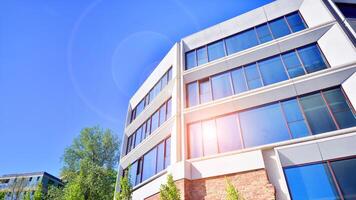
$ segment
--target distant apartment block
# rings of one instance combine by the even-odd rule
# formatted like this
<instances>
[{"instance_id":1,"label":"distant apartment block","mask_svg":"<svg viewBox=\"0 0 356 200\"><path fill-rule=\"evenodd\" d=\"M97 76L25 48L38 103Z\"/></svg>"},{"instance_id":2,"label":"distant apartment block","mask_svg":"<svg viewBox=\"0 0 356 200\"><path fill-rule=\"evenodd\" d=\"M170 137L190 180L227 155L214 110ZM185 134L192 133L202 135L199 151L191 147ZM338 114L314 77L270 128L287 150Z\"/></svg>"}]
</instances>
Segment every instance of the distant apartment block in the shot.
<instances>
[{"instance_id":1,"label":"distant apartment block","mask_svg":"<svg viewBox=\"0 0 356 200\"><path fill-rule=\"evenodd\" d=\"M50 185L58 187L62 187L63 185L62 181L58 178L52 175L45 172L36 172L34 173L9 174L0 176L0 192L6 192L5 200L19 200L24 198L24 196L28 194L26 193L30 193L31 198L33 198L34 193L40 183L42 183L42 188L45 193Z\"/></svg>"},{"instance_id":2,"label":"distant apartment block","mask_svg":"<svg viewBox=\"0 0 356 200\"><path fill-rule=\"evenodd\" d=\"M127 172L130 176L133 187L133 200L159 199L159 188L166 180L167 174L172 174L183 198L191 200L205 200L225 199L226 179L230 179L246 200L263 200L356 199L356 41L355 36L356 0L277 0L271 3L186 37L176 43L130 100L123 138L118 180ZM117 191L121 189L117 183Z\"/></svg>"}]
</instances>

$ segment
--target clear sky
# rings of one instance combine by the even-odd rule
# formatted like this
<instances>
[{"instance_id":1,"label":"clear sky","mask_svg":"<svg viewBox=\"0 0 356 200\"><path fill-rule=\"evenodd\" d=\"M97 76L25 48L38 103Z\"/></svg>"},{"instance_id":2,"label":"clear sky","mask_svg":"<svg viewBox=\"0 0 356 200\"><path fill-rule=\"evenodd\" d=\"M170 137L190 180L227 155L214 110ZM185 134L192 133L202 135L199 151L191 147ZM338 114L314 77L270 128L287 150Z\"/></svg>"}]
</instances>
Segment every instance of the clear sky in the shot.
<instances>
[{"instance_id":1,"label":"clear sky","mask_svg":"<svg viewBox=\"0 0 356 200\"><path fill-rule=\"evenodd\" d=\"M111 129L121 138L128 101L133 94L173 45L183 37L273 1L270 0L107 0L0 0L0 174L40 171L45 171L59 176L61 164L60 158L64 150L79 133L82 128L97 125Z\"/></svg>"}]
</instances>

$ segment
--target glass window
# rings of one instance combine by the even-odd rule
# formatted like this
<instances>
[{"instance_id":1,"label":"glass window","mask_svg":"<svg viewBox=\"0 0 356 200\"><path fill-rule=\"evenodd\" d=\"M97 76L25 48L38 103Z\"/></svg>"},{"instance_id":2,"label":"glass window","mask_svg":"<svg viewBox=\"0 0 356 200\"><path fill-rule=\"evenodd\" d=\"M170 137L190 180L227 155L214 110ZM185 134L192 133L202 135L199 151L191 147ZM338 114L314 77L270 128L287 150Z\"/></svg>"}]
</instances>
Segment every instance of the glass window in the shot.
<instances>
[{"instance_id":1,"label":"glass window","mask_svg":"<svg viewBox=\"0 0 356 200\"><path fill-rule=\"evenodd\" d=\"M313 134L317 134L334 130L336 130L336 127L332 119L324 101L323 100L319 92L316 94L310 95L303 97L300 98L300 102L310 127Z\"/></svg>"},{"instance_id":2,"label":"glass window","mask_svg":"<svg viewBox=\"0 0 356 200\"><path fill-rule=\"evenodd\" d=\"M306 27L303 21L298 12L296 13L294 13L287 16L286 17L288 23L293 32L295 32L305 29Z\"/></svg>"},{"instance_id":3,"label":"glass window","mask_svg":"<svg viewBox=\"0 0 356 200\"><path fill-rule=\"evenodd\" d=\"M158 111L154 113L151 118L151 133L155 131L159 126L159 111Z\"/></svg>"},{"instance_id":4,"label":"glass window","mask_svg":"<svg viewBox=\"0 0 356 200\"><path fill-rule=\"evenodd\" d=\"M272 33L275 39L282 37L286 35L290 34L290 31L286 22L284 18L284 17L277 19L270 22L269 23Z\"/></svg>"},{"instance_id":5,"label":"glass window","mask_svg":"<svg viewBox=\"0 0 356 200\"><path fill-rule=\"evenodd\" d=\"M290 193L293 200L319 199L332 200L339 199L337 193L335 186L332 181L332 179L329 173L328 168L325 164L314 164L305 166L289 168L284 169Z\"/></svg>"},{"instance_id":6,"label":"glass window","mask_svg":"<svg viewBox=\"0 0 356 200\"><path fill-rule=\"evenodd\" d=\"M282 54L282 57L285 65L287 69L288 73L291 78L297 77L305 74L305 73L301 64L299 60L295 51L293 51L286 53Z\"/></svg>"},{"instance_id":7,"label":"glass window","mask_svg":"<svg viewBox=\"0 0 356 200\"><path fill-rule=\"evenodd\" d=\"M290 131L293 137L294 138L298 138L308 136L309 132L306 124L302 114L299 107L298 103L296 99L286 101L282 102L282 105Z\"/></svg>"},{"instance_id":8,"label":"glass window","mask_svg":"<svg viewBox=\"0 0 356 200\"><path fill-rule=\"evenodd\" d=\"M202 135L201 124L200 122L198 123L191 124L188 126L189 134L189 146L190 158L194 158L201 157L203 156L203 152Z\"/></svg>"},{"instance_id":9,"label":"glass window","mask_svg":"<svg viewBox=\"0 0 356 200\"><path fill-rule=\"evenodd\" d=\"M245 70L245 71L247 82L249 89L254 89L262 86L262 85L259 73L257 69L257 65L256 64L253 64L249 65L244 68Z\"/></svg>"},{"instance_id":10,"label":"glass window","mask_svg":"<svg viewBox=\"0 0 356 200\"><path fill-rule=\"evenodd\" d=\"M163 168L167 168L170 164L171 156L170 157L171 153L171 140L169 137L167 140L166 138L165 145L166 145L165 152L165 167Z\"/></svg>"},{"instance_id":11,"label":"glass window","mask_svg":"<svg viewBox=\"0 0 356 200\"><path fill-rule=\"evenodd\" d=\"M232 95L232 91L230 79L230 74L228 73L224 73L222 74L213 76L211 80L212 82L212 86L213 96L214 100L228 96Z\"/></svg>"},{"instance_id":12,"label":"glass window","mask_svg":"<svg viewBox=\"0 0 356 200\"><path fill-rule=\"evenodd\" d=\"M144 181L151 177L155 174L156 164L156 160L157 148L153 148L153 149L149 151L149 152L144 155L143 160L143 168L142 177L142 181Z\"/></svg>"},{"instance_id":13,"label":"glass window","mask_svg":"<svg viewBox=\"0 0 356 200\"><path fill-rule=\"evenodd\" d=\"M239 117L245 146L248 147L252 147L281 141L290 139L289 133L284 119L281 110L279 103L274 104L253 109L239 113ZM256 126L256 122L258 122L258 126Z\"/></svg>"},{"instance_id":14,"label":"glass window","mask_svg":"<svg viewBox=\"0 0 356 200\"><path fill-rule=\"evenodd\" d=\"M225 56L224 44L222 40L218 41L208 45L208 49L209 61L212 61L220 58Z\"/></svg>"},{"instance_id":15,"label":"glass window","mask_svg":"<svg viewBox=\"0 0 356 200\"><path fill-rule=\"evenodd\" d=\"M139 101L141 102L137 105L136 110L136 115L138 116L144 109L144 100L141 100L143 101Z\"/></svg>"},{"instance_id":16,"label":"glass window","mask_svg":"<svg viewBox=\"0 0 356 200\"><path fill-rule=\"evenodd\" d=\"M356 119L349 106L347 103L345 98L340 88L339 88L327 91L323 93L328 104L340 128L346 128L356 126Z\"/></svg>"},{"instance_id":17,"label":"glass window","mask_svg":"<svg viewBox=\"0 0 356 200\"><path fill-rule=\"evenodd\" d=\"M167 102L167 115L166 120L170 118L172 114L172 99L169 99Z\"/></svg>"},{"instance_id":18,"label":"glass window","mask_svg":"<svg viewBox=\"0 0 356 200\"><path fill-rule=\"evenodd\" d=\"M196 66L197 66L196 59L196 53L193 49L193 51L189 52L186 53L186 68L187 70L192 68Z\"/></svg>"},{"instance_id":19,"label":"glass window","mask_svg":"<svg viewBox=\"0 0 356 200\"><path fill-rule=\"evenodd\" d=\"M137 161L132 164L131 165L129 168L129 175L130 181L132 186L135 186L137 183L136 182L137 166Z\"/></svg>"},{"instance_id":20,"label":"glass window","mask_svg":"<svg viewBox=\"0 0 356 200\"><path fill-rule=\"evenodd\" d=\"M168 73L168 80L169 82L172 78L172 67L168 70L167 75Z\"/></svg>"},{"instance_id":21,"label":"glass window","mask_svg":"<svg viewBox=\"0 0 356 200\"><path fill-rule=\"evenodd\" d=\"M355 200L356 198L356 175L355 171L356 167L356 158L351 159L337 161L334 161L330 163L340 188L345 200Z\"/></svg>"},{"instance_id":22,"label":"glass window","mask_svg":"<svg viewBox=\"0 0 356 200\"><path fill-rule=\"evenodd\" d=\"M309 46L297 49L298 52L303 63L305 67L307 72L310 73L321 70L326 68L326 65L321 54L321 53L316 45L313 45Z\"/></svg>"},{"instance_id":23,"label":"glass window","mask_svg":"<svg viewBox=\"0 0 356 200\"><path fill-rule=\"evenodd\" d=\"M243 92L247 90L247 87L245 78L242 67L237 69L231 72L233 84L235 94L237 94Z\"/></svg>"},{"instance_id":24,"label":"glass window","mask_svg":"<svg viewBox=\"0 0 356 200\"><path fill-rule=\"evenodd\" d=\"M220 152L226 152L235 150L242 149L242 143L240 139L240 133L237 122L237 116L236 114L233 114L221 117L220 117L216 119L217 134Z\"/></svg>"},{"instance_id":25,"label":"glass window","mask_svg":"<svg viewBox=\"0 0 356 200\"><path fill-rule=\"evenodd\" d=\"M149 95L148 93L145 98L145 106L149 105L150 102Z\"/></svg>"},{"instance_id":26,"label":"glass window","mask_svg":"<svg viewBox=\"0 0 356 200\"><path fill-rule=\"evenodd\" d=\"M256 34L254 30L255 29L250 29L233 36L226 39L227 51L228 55L250 48L259 44L257 38Z\"/></svg>"},{"instance_id":27,"label":"glass window","mask_svg":"<svg viewBox=\"0 0 356 200\"><path fill-rule=\"evenodd\" d=\"M149 121L144 122L144 124L142 126L142 140L144 140L149 134L147 131L147 122Z\"/></svg>"},{"instance_id":28,"label":"glass window","mask_svg":"<svg viewBox=\"0 0 356 200\"><path fill-rule=\"evenodd\" d=\"M135 136L135 146L133 147L135 147L139 144L140 144L142 136L142 126L136 131Z\"/></svg>"},{"instance_id":29,"label":"glass window","mask_svg":"<svg viewBox=\"0 0 356 200\"><path fill-rule=\"evenodd\" d=\"M142 179L142 170L143 166L142 159L141 157L137 162L138 162L137 167L136 183L136 185L140 183L141 183Z\"/></svg>"},{"instance_id":30,"label":"glass window","mask_svg":"<svg viewBox=\"0 0 356 200\"><path fill-rule=\"evenodd\" d=\"M197 82L193 82L187 85L187 91L188 107L189 107L193 106L198 105L198 97Z\"/></svg>"},{"instance_id":31,"label":"glass window","mask_svg":"<svg viewBox=\"0 0 356 200\"><path fill-rule=\"evenodd\" d=\"M267 23L261 25L256 27L256 30L260 43L264 43L272 40L273 39L269 28Z\"/></svg>"},{"instance_id":32,"label":"glass window","mask_svg":"<svg viewBox=\"0 0 356 200\"><path fill-rule=\"evenodd\" d=\"M352 3L336 3L337 6L344 16L346 18L356 18L356 4Z\"/></svg>"},{"instance_id":33,"label":"glass window","mask_svg":"<svg viewBox=\"0 0 356 200\"><path fill-rule=\"evenodd\" d=\"M210 84L209 79L204 79L206 80L199 81L199 89L200 103L203 103L208 102L212 100L212 96L210 88Z\"/></svg>"},{"instance_id":34,"label":"glass window","mask_svg":"<svg viewBox=\"0 0 356 200\"><path fill-rule=\"evenodd\" d=\"M160 143L157 147L157 169L156 173L157 173L163 170L164 168L164 141Z\"/></svg>"},{"instance_id":35,"label":"glass window","mask_svg":"<svg viewBox=\"0 0 356 200\"><path fill-rule=\"evenodd\" d=\"M166 72L165 75L162 77L161 82L161 87L162 89L166 86L168 81L168 76L167 78L168 74Z\"/></svg>"},{"instance_id":36,"label":"glass window","mask_svg":"<svg viewBox=\"0 0 356 200\"><path fill-rule=\"evenodd\" d=\"M207 49L206 47L202 47L202 48L197 49L197 61L198 65L200 65L204 64L208 62Z\"/></svg>"},{"instance_id":37,"label":"glass window","mask_svg":"<svg viewBox=\"0 0 356 200\"><path fill-rule=\"evenodd\" d=\"M128 137L127 145L126 154L128 154L131 150L132 140L132 136Z\"/></svg>"},{"instance_id":38,"label":"glass window","mask_svg":"<svg viewBox=\"0 0 356 200\"><path fill-rule=\"evenodd\" d=\"M154 87L154 97L155 97L159 94L161 90L161 85L159 81Z\"/></svg>"},{"instance_id":39,"label":"glass window","mask_svg":"<svg viewBox=\"0 0 356 200\"><path fill-rule=\"evenodd\" d=\"M288 78L286 74L285 69L281 60L280 56L274 56L276 57L269 58L259 62L258 63L264 85L268 85L271 84L285 80L289 79Z\"/></svg>"},{"instance_id":40,"label":"glass window","mask_svg":"<svg viewBox=\"0 0 356 200\"><path fill-rule=\"evenodd\" d=\"M202 122L203 136L203 140L204 156L206 156L216 154L218 153L217 139L215 123L215 120L210 120Z\"/></svg>"},{"instance_id":41,"label":"glass window","mask_svg":"<svg viewBox=\"0 0 356 200\"><path fill-rule=\"evenodd\" d=\"M162 106L161 107L159 111L160 114L158 115L160 116L159 119L160 117L159 122L159 126L163 124L166 120L166 104L165 104Z\"/></svg>"},{"instance_id":42,"label":"glass window","mask_svg":"<svg viewBox=\"0 0 356 200\"><path fill-rule=\"evenodd\" d=\"M154 88L152 88L149 93L149 99L151 103L154 98L155 96L155 93Z\"/></svg>"}]
</instances>

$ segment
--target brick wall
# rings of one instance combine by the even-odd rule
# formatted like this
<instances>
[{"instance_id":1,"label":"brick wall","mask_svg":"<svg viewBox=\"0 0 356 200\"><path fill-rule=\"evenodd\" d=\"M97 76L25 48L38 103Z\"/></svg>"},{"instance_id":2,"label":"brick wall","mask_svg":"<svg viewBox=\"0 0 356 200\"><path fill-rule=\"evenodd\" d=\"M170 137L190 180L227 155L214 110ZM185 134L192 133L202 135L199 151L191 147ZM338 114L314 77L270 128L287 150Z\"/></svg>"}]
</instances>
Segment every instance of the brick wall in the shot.
<instances>
[{"instance_id":1,"label":"brick wall","mask_svg":"<svg viewBox=\"0 0 356 200\"><path fill-rule=\"evenodd\" d=\"M265 169L260 169L262 170L258 170L241 173L233 174L224 176L212 177L204 179L194 180L180 180L176 181L176 186L180 189L182 198L183 196L185 200L221 200L225 199L226 191L225 193L226 184L225 177L231 181L238 190L242 196L246 200L275 200L275 191L273 185L269 183ZM145 199L149 200L159 200L159 194L157 194Z\"/></svg>"}]
</instances>

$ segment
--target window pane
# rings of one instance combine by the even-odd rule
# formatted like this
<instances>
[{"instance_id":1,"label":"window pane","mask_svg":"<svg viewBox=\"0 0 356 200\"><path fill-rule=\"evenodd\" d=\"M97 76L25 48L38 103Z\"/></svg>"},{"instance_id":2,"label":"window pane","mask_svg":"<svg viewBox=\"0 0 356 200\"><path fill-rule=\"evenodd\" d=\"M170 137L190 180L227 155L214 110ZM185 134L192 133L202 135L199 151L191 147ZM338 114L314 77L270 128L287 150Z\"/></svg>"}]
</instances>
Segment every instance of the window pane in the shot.
<instances>
[{"instance_id":1,"label":"window pane","mask_svg":"<svg viewBox=\"0 0 356 200\"><path fill-rule=\"evenodd\" d=\"M230 37L226 39L227 51L228 55L247 49L254 46L258 45L258 42L256 34L253 28L249 30L245 31L234 36Z\"/></svg>"},{"instance_id":2,"label":"window pane","mask_svg":"<svg viewBox=\"0 0 356 200\"><path fill-rule=\"evenodd\" d=\"M290 139L290 137L280 107L279 103L274 104L246 111L239 113L239 117L244 141L246 147L252 147L281 141ZM258 122L258 124L255 123Z\"/></svg>"},{"instance_id":3,"label":"window pane","mask_svg":"<svg viewBox=\"0 0 356 200\"><path fill-rule=\"evenodd\" d=\"M340 128L346 128L356 126L356 119L347 103L345 98L340 88L335 89L324 92L324 94L325 98Z\"/></svg>"},{"instance_id":4,"label":"window pane","mask_svg":"<svg viewBox=\"0 0 356 200\"><path fill-rule=\"evenodd\" d=\"M247 81L247 82L249 89L254 89L262 86L262 85L259 73L257 69L257 68L256 64L252 64L245 67L245 73Z\"/></svg>"},{"instance_id":5,"label":"window pane","mask_svg":"<svg viewBox=\"0 0 356 200\"><path fill-rule=\"evenodd\" d=\"M193 51L186 53L186 69L190 69L196 66L197 65L196 60L196 54L194 50Z\"/></svg>"},{"instance_id":6,"label":"window pane","mask_svg":"<svg viewBox=\"0 0 356 200\"><path fill-rule=\"evenodd\" d=\"M171 140L169 137L167 140L166 138L165 145L166 143L165 156L165 167L163 168L167 168L170 164L171 156L170 157L171 153Z\"/></svg>"},{"instance_id":7,"label":"window pane","mask_svg":"<svg viewBox=\"0 0 356 200\"><path fill-rule=\"evenodd\" d=\"M299 107L298 103L296 99L286 101L282 102L282 106L285 114L288 125L292 134L293 138L296 138L308 136L308 129L302 114Z\"/></svg>"},{"instance_id":8,"label":"window pane","mask_svg":"<svg viewBox=\"0 0 356 200\"><path fill-rule=\"evenodd\" d=\"M231 72L232 78L235 94L240 93L247 90L247 87L242 67Z\"/></svg>"},{"instance_id":9,"label":"window pane","mask_svg":"<svg viewBox=\"0 0 356 200\"><path fill-rule=\"evenodd\" d=\"M337 194L336 189L333 183L327 167L325 164L313 164L315 165L310 165L299 167L288 168L284 170L292 199L295 200L317 199L330 200L334 200L339 199Z\"/></svg>"},{"instance_id":10,"label":"window pane","mask_svg":"<svg viewBox=\"0 0 356 200\"><path fill-rule=\"evenodd\" d=\"M136 131L135 136L135 147L139 144L140 144L142 136L142 126Z\"/></svg>"},{"instance_id":11,"label":"window pane","mask_svg":"<svg viewBox=\"0 0 356 200\"><path fill-rule=\"evenodd\" d=\"M287 16L286 17L288 23L293 32L296 32L302 30L306 28L304 23L303 22L303 21L298 12L296 13L294 13Z\"/></svg>"},{"instance_id":12,"label":"window pane","mask_svg":"<svg viewBox=\"0 0 356 200\"><path fill-rule=\"evenodd\" d=\"M200 103L203 103L208 102L212 100L212 95L210 89L210 84L209 79L205 79L207 80L200 81L199 84L200 101Z\"/></svg>"},{"instance_id":13,"label":"window pane","mask_svg":"<svg viewBox=\"0 0 356 200\"><path fill-rule=\"evenodd\" d=\"M159 111L160 113L159 126L161 126L166 120L166 105L165 103L163 106L162 105Z\"/></svg>"},{"instance_id":14,"label":"window pane","mask_svg":"<svg viewBox=\"0 0 356 200\"><path fill-rule=\"evenodd\" d=\"M151 177L155 174L156 164L156 158L157 148L153 148L153 149L149 151L149 152L144 155L143 160L143 166L142 181L144 181Z\"/></svg>"},{"instance_id":15,"label":"window pane","mask_svg":"<svg viewBox=\"0 0 356 200\"><path fill-rule=\"evenodd\" d=\"M136 185L136 181L137 167L137 161L135 162L130 166L129 170L129 174L131 185L134 186Z\"/></svg>"},{"instance_id":16,"label":"window pane","mask_svg":"<svg viewBox=\"0 0 356 200\"><path fill-rule=\"evenodd\" d=\"M164 168L164 141L160 143L157 147L157 170L156 174L157 173L163 170Z\"/></svg>"},{"instance_id":17,"label":"window pane","mask_svg":"<svg viewBox=\"0 0 356 200\"><path fill-rule=\"evenodd\" d=\"M158 128L159 124L159 112L157 112L159 111L155 112L151 118L151 133L153 132Z\"/></svg>"},{"instance_id":18,"label":"window pane","mask_svg":"<svg viewBox=\"0 0 356 200\"><path fill-rule=\"evenodd\" d=\"M195 158L204 156L203 155L203 151L202 136L201 123L193 123L195 124L190 124L188 128L189 132L189 142L190 158Z\"/></svg>"},{"instance_id":19,"label":"window pane","mask_svg":"<svg viewBox=\"0 0 356 200\"><path fill-rule=\"evenodd\" d=\"M305 74L305 73L299 60L295 51L293 51L286 53L282 54L282 57L285 65L287 69L288 73L291 78L297 77Z\"/></svg>"},{"instance_id":20,"label":"window pane","mask_svg":"<svg viewBox=\"0 0 356 200\"><path fill-rule=\"evenodd\" d=\"M154 90L155 97L160 93L161 89L161 87L160 82L159 82L155 85Z\"/></svg>"},{"instance_id":21,"label":"window pane","mask_svg":"<svg viewBox=\"0 0 356 200\"><path fill-rule=\"evenodd\" d=\"M225 56L224 48L224 44L222 40L217 42L216 42L209 45L208 44L208 49L209 61L212 61Z\"/></svg>"},{"instance_id":22,"label":"window pane","mask_svg":"<svg viewBox=\"0 0 356 200\"><path fill-rule=\"evenodd\" d=\"M141 157L137 162L138 162L137 167L136 183L136 185L140 183L141 183L142 179L141 174L142 176L142 170L143 166L142 159Z\"/></svg>"},{"instance_id":23,"label":"window pane","mask_svg":"<svg viewBox=\"0 0 356 200\"><path fill-rule=\"evenodd\" d=\"M282 63L280 56L274 56L276 57L269 58L265 60L258 62L258 63L263 81L265 85L267 85L271 84L285 80L289 79L288 78L286 74L285 69Z\"/></svg>"},{"instance_id":24,"label":"window pane","mask_svg":"<svg viewBox=\"0 0 356 200\"><path fill-rule=\"evenodd\" d=\"M284 18L283 17L278 19L277 19L270 22L269 23L271 30L275 39L282 37L286 35L290 34L290 31L286 22Z\"/></svg>"},{"instance_id":25,"label":"window pane","mask_svg":"<svg viewBox=\"0 0 356 200\"><path fill-rule=\"evenodd\" d=\"M161 82L161 88L163 89L167 84L167 83L168 79L167 81L168 77L167 78L168 74L167 73L162 77Z\"/></svg>"},{"instance_id":26,"label":"window pane","mask_svg":"<svg viewBox=\"0 0 356 200\"><path fill-rule=\"evenodd\" d=\"M216 154L218 153L217 140L215 124L215 120L210 120L202 122L203 136L203 140L204 156L206 156Z\"/></svg>"},{"instance_id":27,"label":"window pane","mask_svg":"<svg viewBox=\"0 0 356 200\"><path fill-rule=\"evenodd\" d=\"M214 100L228 96L232 95L232 90L230 80L230 74L228 73L222 73L224 74L217 75L212 77L212 84L213 96Z\"/></svg>"},{"instance_id":28,"label":"window pane","mask_svg":"<svg viewBox=\"0 0 356 200\"><path fill-rule=\"evenodd\" d=\"M336 3L337 6L344 16L346 18L356 18L356 4L352 3Z\"/></svg>"},{"instance_id":29,"label":"window pane","mask_svg":"<svg viewBox=\"0 0 356 200\"><path fill-rule=\"evenodd\" d=\"M321 70L326 68L326 65L322 57L321 53L316 45L311 45L313 46L309 46L301 48L298 49L298 52L303 63L305 67L307 72L310 73Z\"/></svg>"},{"instance_id":30,"label":"window pane","mask_svg":"<svg viewBox=\"0 0 356 200\"><path fill-rule=\"evenodd\" d=\"M168 73L168 80L169 82L172 78L172 67L171 67L168 72L167 75Z\"/></svg>"},{"instance_id":31,"label":"window pane","mask_svg":"<svg viewBox=\"0 0 356 200\"><path fill-rule=\"evenodd\" d=\"M261 25L257 27L256 26L256 30L260 43L264 43L272 40L273 39L271 34L267 23Z\"/></svg>"},{"instance_id":32,"label":"window pane","mask_svg":"<svg viewBox=\"0 0 356 200\"><path fill-rule=\"evenodd\" d=\"M317 134L330 131L336 130L336 127L324 102L319 92L315 94L303 97L300 100L301 105L303 109L308 122L310 127L313 134Z\"/></svg>"},{"instance_id":33,"label":"window pane","mask_svg":"<svg viewBox=\"0 0 356 200\"><path fill-rule=\"evenodd\" d=\"M165 119L169 119L171 117L172 113L172 99L169 99L167 102L167 118Z\"/></svg>"},{"instance_id":34,"label":"window pane","mask_svg":"<svg viewBox=\"0 0 356 200\"><path fill-rule=\"evenodd\" d=\"M194 83L191 83L187 85L187 89L188 107L194 106L198 104L198 99L197 92L198 94L197 86L197 82L192 82Z\"/></svg>"},{"instance_id":35,"label":"window pane","mask_svg":"<svg viewBox=\"0 0 356 200\"><path fill-rule=\"evenodd\" d=\"M237 115L235 114L231 114L233 115L229 115L222 117L216 119L217 133L220 152L226 152L240 149L242 148L242 144L240 138L240 133L237 122Z\"/></svg>"},{"instance_id":36,"label":"window pane","mask_svg":"<svg viewBox=\"0 0 356 200\"><path fill-rule=\"evenodd\" d=\"M148 121L146 121L142 126L142 141L143 139L144 141L145 137L146 139L149 134L149 130L147 129L147 125Z\"/></svg>"},{"instance_id":37,"label":"window pane","mask_svg":"<svg viewBox=\"0 0 356 200\"><path fill-rule=\"evenodd\" d=\"M136 109L136 116L137 116L143 111L144 107L144 100L143 100L141 101L140 102L137 106Z\"/></svg>"},{"instance_id":38,"label":"window pane","mask_svg":"<svg viewBox=\"0 0 356 200\"><path fill-rule=\"evenodd\" d=\"M207 52L207 48L206 47L202 47L202 48L197 49L197 59L198 65L200 65L204 64L208 62Z\"/></svg>"},{"instance_id":39,"label":"window pane","mask_svg":"<svg viewBox=\"0 0 356 200\"><path fill-rule=\"evenodd\" d=\"M341 190L345 200L355 200L356 198L356 175L355 171L356 167L356 158L352 158L354 159L350 159L344 160L331 162L331 166Z\"/></svg>"}]
</instances>

